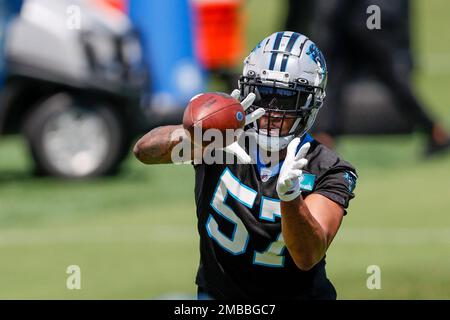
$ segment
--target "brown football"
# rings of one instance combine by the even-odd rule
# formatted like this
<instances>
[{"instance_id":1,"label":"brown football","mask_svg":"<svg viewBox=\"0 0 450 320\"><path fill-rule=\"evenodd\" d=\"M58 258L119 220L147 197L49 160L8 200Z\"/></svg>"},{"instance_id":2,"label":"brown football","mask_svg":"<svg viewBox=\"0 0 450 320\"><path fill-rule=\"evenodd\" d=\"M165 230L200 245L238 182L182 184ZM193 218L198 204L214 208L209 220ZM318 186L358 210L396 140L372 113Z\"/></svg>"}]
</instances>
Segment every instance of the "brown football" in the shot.
<instances>
[{"instance_id":1,"label":"brown football","mask_svg":"<svg viewBox=\"0 0 450 320\"><path fill-rule=\"evenodd\" d=\"M204 93L197 96L192 99L184 111L183 124L184 129L188 131L193 141L194 137L194 129L197 128L201 129L202 135L209 129L216 129L220 131L225 138L226 129L243 129L245 122L245 113L243 108L238 100L225 93L214 92L212 93ZM225 146L233 141L227 141L224 137L223 145ZM202 141L203 146L208 145L212 141Z\"/></svg>"}]
</instances>

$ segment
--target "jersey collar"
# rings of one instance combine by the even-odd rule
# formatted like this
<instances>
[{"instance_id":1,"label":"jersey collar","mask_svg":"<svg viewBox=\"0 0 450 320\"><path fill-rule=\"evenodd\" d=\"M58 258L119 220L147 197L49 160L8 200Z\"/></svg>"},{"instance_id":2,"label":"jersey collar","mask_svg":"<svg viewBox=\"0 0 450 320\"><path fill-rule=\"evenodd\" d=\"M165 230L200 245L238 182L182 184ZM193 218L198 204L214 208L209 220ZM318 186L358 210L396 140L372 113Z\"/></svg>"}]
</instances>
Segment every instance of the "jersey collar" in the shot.
<instances>
[{"instance_id":1,"label":"jersey collar","mask_svg":"<svg viewBox=\"0 0 450 320\"><path fill-rule=\"evenodd\" d=\"M284 162L284 160L283 160L276 164L271 166L268 166L261 161L260 156L259 148L255 148L257 149L253 151L256 155L256 161L258 172L260 176L262 181L265 182L269 180L271 178L278 175ZM301 139L301 141L298 146L296 152L298 152L303 145L314 140L310 134L305 134Z\"/></svg>"}]
</instances>

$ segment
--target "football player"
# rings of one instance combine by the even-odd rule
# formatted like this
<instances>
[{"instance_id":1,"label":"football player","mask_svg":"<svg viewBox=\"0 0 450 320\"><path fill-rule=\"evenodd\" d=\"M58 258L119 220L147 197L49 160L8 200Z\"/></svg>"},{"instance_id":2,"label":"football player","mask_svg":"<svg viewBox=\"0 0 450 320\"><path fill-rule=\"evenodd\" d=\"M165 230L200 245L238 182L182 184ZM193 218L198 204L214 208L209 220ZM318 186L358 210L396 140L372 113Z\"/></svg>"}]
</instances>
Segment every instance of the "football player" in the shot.
<instances>
[{"instance_id":1,"label":"football player","mask_svg":"<svg viewBox=\"0 0 450 320\"><path fill-rule=\"evenodd\" d=\"M339 228L354 191L357 175L355 169L334 152L313 139L308 133L324 100L327 77L327 69L324 57L315 44L303 34L285 31L275 33L264 39L254 48L244 62L243 74L239 82L239 90L235 90L232 95L239 98L247 114L245 131L250 139L257 139L255 144L236 142L225 151L234 153L246 163L212 164L195 164L195 195L201 258L196 280L199 295L219 299L242 298L315 299L336 299L336 291L325 272L325 255ZM174 132L183 126L161 126L151 131L138 141L134 149L135 156L145 164L172 163L171 154L174 147L182 141ZM267 162L266 154L279 154L279 161Z\"/></svg>"}]
</instances>

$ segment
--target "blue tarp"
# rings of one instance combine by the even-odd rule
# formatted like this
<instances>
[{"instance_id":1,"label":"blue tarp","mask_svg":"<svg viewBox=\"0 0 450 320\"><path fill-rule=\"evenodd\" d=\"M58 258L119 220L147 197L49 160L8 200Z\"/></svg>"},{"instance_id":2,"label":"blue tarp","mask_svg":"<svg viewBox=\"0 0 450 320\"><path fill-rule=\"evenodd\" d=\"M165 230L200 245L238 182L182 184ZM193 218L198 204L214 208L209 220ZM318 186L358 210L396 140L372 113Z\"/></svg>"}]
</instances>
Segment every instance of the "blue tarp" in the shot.
<instances>
[{"instance_id":1,"label":"blue tarp","mask_svg":"<svg viewBox=\"0 0 450 320\"><path fill-rule=\"evenodd\" d=\"M205 91L205 76L195 58L192 40L192 29L191 18L188 0L132 0L129 6L131 19L142 35L146 59L150 69L151 85L149 89L152 95L152 104L163 107L185 107L192 96Z\"/></svg>"},{"instance_id":2,"label":"blue tarp","mask_svg":"<svg viewBox=\"0 0 450 320\"><path fill-rule=\"evenodd\" d=\"M12 17L19 13L22 4L22 0L8 0L6 1L0 1L0 85L2 84L4 79L5 73L4 48L6 29L8 24Z\"/></svg>"}]
</instances>

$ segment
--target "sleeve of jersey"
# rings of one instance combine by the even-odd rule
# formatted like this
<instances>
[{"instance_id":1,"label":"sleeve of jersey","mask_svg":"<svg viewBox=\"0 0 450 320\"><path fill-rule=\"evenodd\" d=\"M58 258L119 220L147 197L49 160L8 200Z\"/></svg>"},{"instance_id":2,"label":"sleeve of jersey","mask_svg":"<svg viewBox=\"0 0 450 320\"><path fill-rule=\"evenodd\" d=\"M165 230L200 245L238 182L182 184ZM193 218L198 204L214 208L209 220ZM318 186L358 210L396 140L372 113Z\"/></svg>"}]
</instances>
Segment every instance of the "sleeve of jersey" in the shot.
<instances>
[{"instance_id":1,"label":"sleeve of jersey","mask_svg":"<svg viewBox=\"0 0 450 320\"><path fill-rule=\"evenodd\" d=\"M316 187L314 192L322 195L341 205L344 209L348 208L350 200L355 197L354 192L356 186L356 182L358 177L354 169L348 166L337 166L329 169L322 175L321 175L316 183Z\"/></svg>"}]
</instances>

